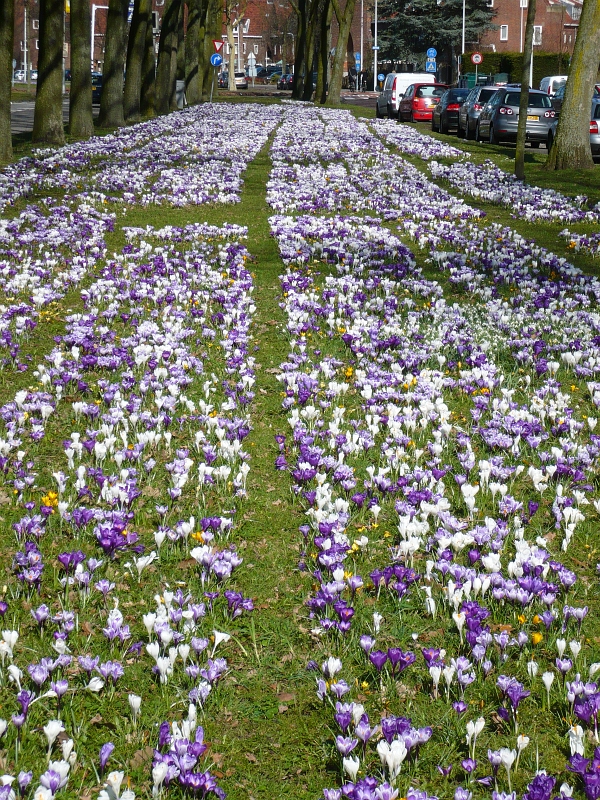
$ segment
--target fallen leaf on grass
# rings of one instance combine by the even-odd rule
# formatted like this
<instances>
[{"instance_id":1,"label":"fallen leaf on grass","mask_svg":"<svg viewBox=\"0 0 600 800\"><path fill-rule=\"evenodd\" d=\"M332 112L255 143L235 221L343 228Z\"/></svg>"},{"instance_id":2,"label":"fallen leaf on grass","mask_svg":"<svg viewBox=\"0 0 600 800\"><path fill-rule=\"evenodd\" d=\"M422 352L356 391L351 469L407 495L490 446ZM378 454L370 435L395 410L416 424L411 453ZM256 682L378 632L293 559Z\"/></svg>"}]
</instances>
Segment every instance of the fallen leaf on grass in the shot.
<instances>
[{"instance_id":1,"label":"fallen leaf on grass","mask_svg":"<svg viewBox=\"0 0 600 800\"><path fill-rule=\"evenodd\" d=\"M295 694L287 692L283 692L276 695L278 700L285 703L286 702L291 702L295 700Z\"/></svg>"},{"instance_id":2,"label":"fallen leaf on grass","mask_svg":"<svg viewBox=\"0 0 600 800\"><path fill-rule=\"evenodd\" d=\"M154 752L153 748L150 746L148 746L142 750L138 750L134 755L130 761L130 767L135 768L142 766L153 758Z\"/></svg>"},{"instance_id":3,"label":"fallen leaf on grass","mask_svg":"<svg viewBox=\"0 0 600 800\"><path fill-rule=\"evenodd\" d=\"M258 763L258 760L254 754L250 753L245 753L245 756L248 761L252 763Z\"/></svg>"},{"instance_id":4,"label":"fallen leaf on grass","mask_svg":"<svg viewBox=\"0 0 600 800\"><path fill-rule=\"evenodd\" d=\"M278 711L280 714L284 713L288 710L288 706L283 704L280 704L278 707Z\"/></svg>"}]
</instances>

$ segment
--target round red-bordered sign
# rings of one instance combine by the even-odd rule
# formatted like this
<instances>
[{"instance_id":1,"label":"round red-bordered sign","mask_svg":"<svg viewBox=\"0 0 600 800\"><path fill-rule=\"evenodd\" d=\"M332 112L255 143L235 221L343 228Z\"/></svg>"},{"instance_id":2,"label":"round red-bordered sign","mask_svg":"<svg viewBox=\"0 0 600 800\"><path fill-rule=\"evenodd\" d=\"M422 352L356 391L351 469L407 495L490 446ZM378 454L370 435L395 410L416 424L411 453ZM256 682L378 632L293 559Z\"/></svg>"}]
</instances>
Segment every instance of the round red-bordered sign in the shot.
<instances>
[{"instance_id":1,"label":"round red-bordered sign","mask_svg":"<svg viewBox=\"0 0 600 800\"><path fill-rule=\"evenodd\" d=\"M476 52L471 55L471 60L474 65L480 65L483 61L483 55L480 53Z\"/></svg>"}]
</instances>

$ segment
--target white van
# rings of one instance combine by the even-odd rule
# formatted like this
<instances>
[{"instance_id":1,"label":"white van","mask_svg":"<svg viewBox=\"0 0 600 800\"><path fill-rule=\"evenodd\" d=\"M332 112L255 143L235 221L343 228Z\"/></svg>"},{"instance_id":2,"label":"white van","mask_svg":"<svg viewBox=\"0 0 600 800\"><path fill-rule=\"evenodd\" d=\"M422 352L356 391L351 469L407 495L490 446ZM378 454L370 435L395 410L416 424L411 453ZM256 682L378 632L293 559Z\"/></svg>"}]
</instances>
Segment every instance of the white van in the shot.
<instances>
[{"instance_id":1,"label":"white van","mask_svg":"<svg viewBox=\"0 0 600 800\"><path fill-rule=\"evenodd\" d=\"M376 104L376 117L381 118L386 116L389 118L398 118L398 109L400 100L404 94L408 86L414 83L421 83L432 84L436 82L434 73L396 73L392 72L387 75L384 84L382 92L378 96Z\"/></svg>"},{"instance_id":2,"label":"white van","mask_svg":"<svg viewBox=\"0 0 600 800\"><path fill-rule=\"evenodd\" d=\"M549 76L543 78L540 83L539 90L546 92L550 97L554 96L558 88L562 85L566 83L568 76Z\"/></svg>"}]
</instances>

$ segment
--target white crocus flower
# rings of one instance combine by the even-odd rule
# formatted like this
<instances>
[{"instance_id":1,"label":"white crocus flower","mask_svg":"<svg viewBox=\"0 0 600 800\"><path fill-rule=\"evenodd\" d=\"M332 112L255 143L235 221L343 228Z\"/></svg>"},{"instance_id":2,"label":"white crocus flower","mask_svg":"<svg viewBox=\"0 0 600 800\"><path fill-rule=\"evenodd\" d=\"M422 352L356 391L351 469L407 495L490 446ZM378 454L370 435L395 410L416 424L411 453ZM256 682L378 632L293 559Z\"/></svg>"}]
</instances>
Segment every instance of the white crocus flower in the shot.
<instances>
[{"instance_id":1,"label":"white crocus flower","mask_svg":"<svg viewBox=\"0 0 600 800\"><path fill-rule=\"evenodd\" d=\"M360 765L360 760L356 757L345 757L343 760L343 767L344 771L348 776L351 782L355 783L357 776Z\"/></svg>"},{"instance_id":2,"label":"white crocus flower","mask_svg":"<svg viewBox=\"0 0 600 800\"><path fill-rule=\"evenodd\" d=\"M220 632L216 630L213 630L214 640L214 644L213 649L211 655L211 659L214 655L218 645L222 642L226 642L230 640L231 636L224 632Z\"/></svg>"}]
</instances>

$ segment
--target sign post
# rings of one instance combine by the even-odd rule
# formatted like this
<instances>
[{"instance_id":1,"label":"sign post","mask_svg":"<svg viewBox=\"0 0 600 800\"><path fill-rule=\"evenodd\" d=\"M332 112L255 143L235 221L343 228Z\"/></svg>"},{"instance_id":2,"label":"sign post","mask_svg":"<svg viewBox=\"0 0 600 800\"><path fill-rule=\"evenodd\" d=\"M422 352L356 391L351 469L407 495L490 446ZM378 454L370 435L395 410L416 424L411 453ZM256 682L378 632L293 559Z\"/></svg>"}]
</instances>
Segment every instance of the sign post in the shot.
<instances>
[{"instance_id":1,"label":"sign post","mask_svg":"<svg viewBox=\"0 0 600 800\"><path fill-rule=\"evenodd\" d=\"M478 83L478 67L483 61L483 55L478 52L474 52L471 56L471 60L475 67L475 87Z\"/></svg>"},{"instance_id":2,"label":"sign post","mask_svg":"<svg viewBox=\"0 0 600 800\"><path fill-rule=\"evenodd\" d=\"M247 59L248 65L248 70L249 74L252 79L252 85L254 88L254 80L256 76L256 55L252 52L250 52Z\"/></svg>"},{"instance_id":3,"label":"sign post","mask_svg":"<svg viewBox=\"0 0 600 800\"><path fill-rule=\"evenodd\" d=\"M361 70L361 56L360 52L355 52L354 55L355 59L356 81L356 90L358 91L360 83L359 77Z\"/></svg>"},{"instance_id":4,"label":"sign post","mask_svg":"<svg viewBox=\"0 0 600 800\"><path fill-rule=\"evenodd\" d=\"M426 53L426 64L425 69L427 73L436 73L437 69L437 64L436 60L437 54L437 50L433 47L429 47Z\"/></svg>"},{"instance_id":5,"label":"sign post","mask_svg":"<svg viewBox=\"0 0 600 800\"><path fill-rule=\"evenodd\" d=\"M216 74L216 70L223 62L223 58L220 53L216 53L210 56L210 61L211 65L216 68L213 71L213 78L211 86L210 99L212 103L214 86ZM222 47L222 41L221 44Z\"/></svg>"}]
</instances>

